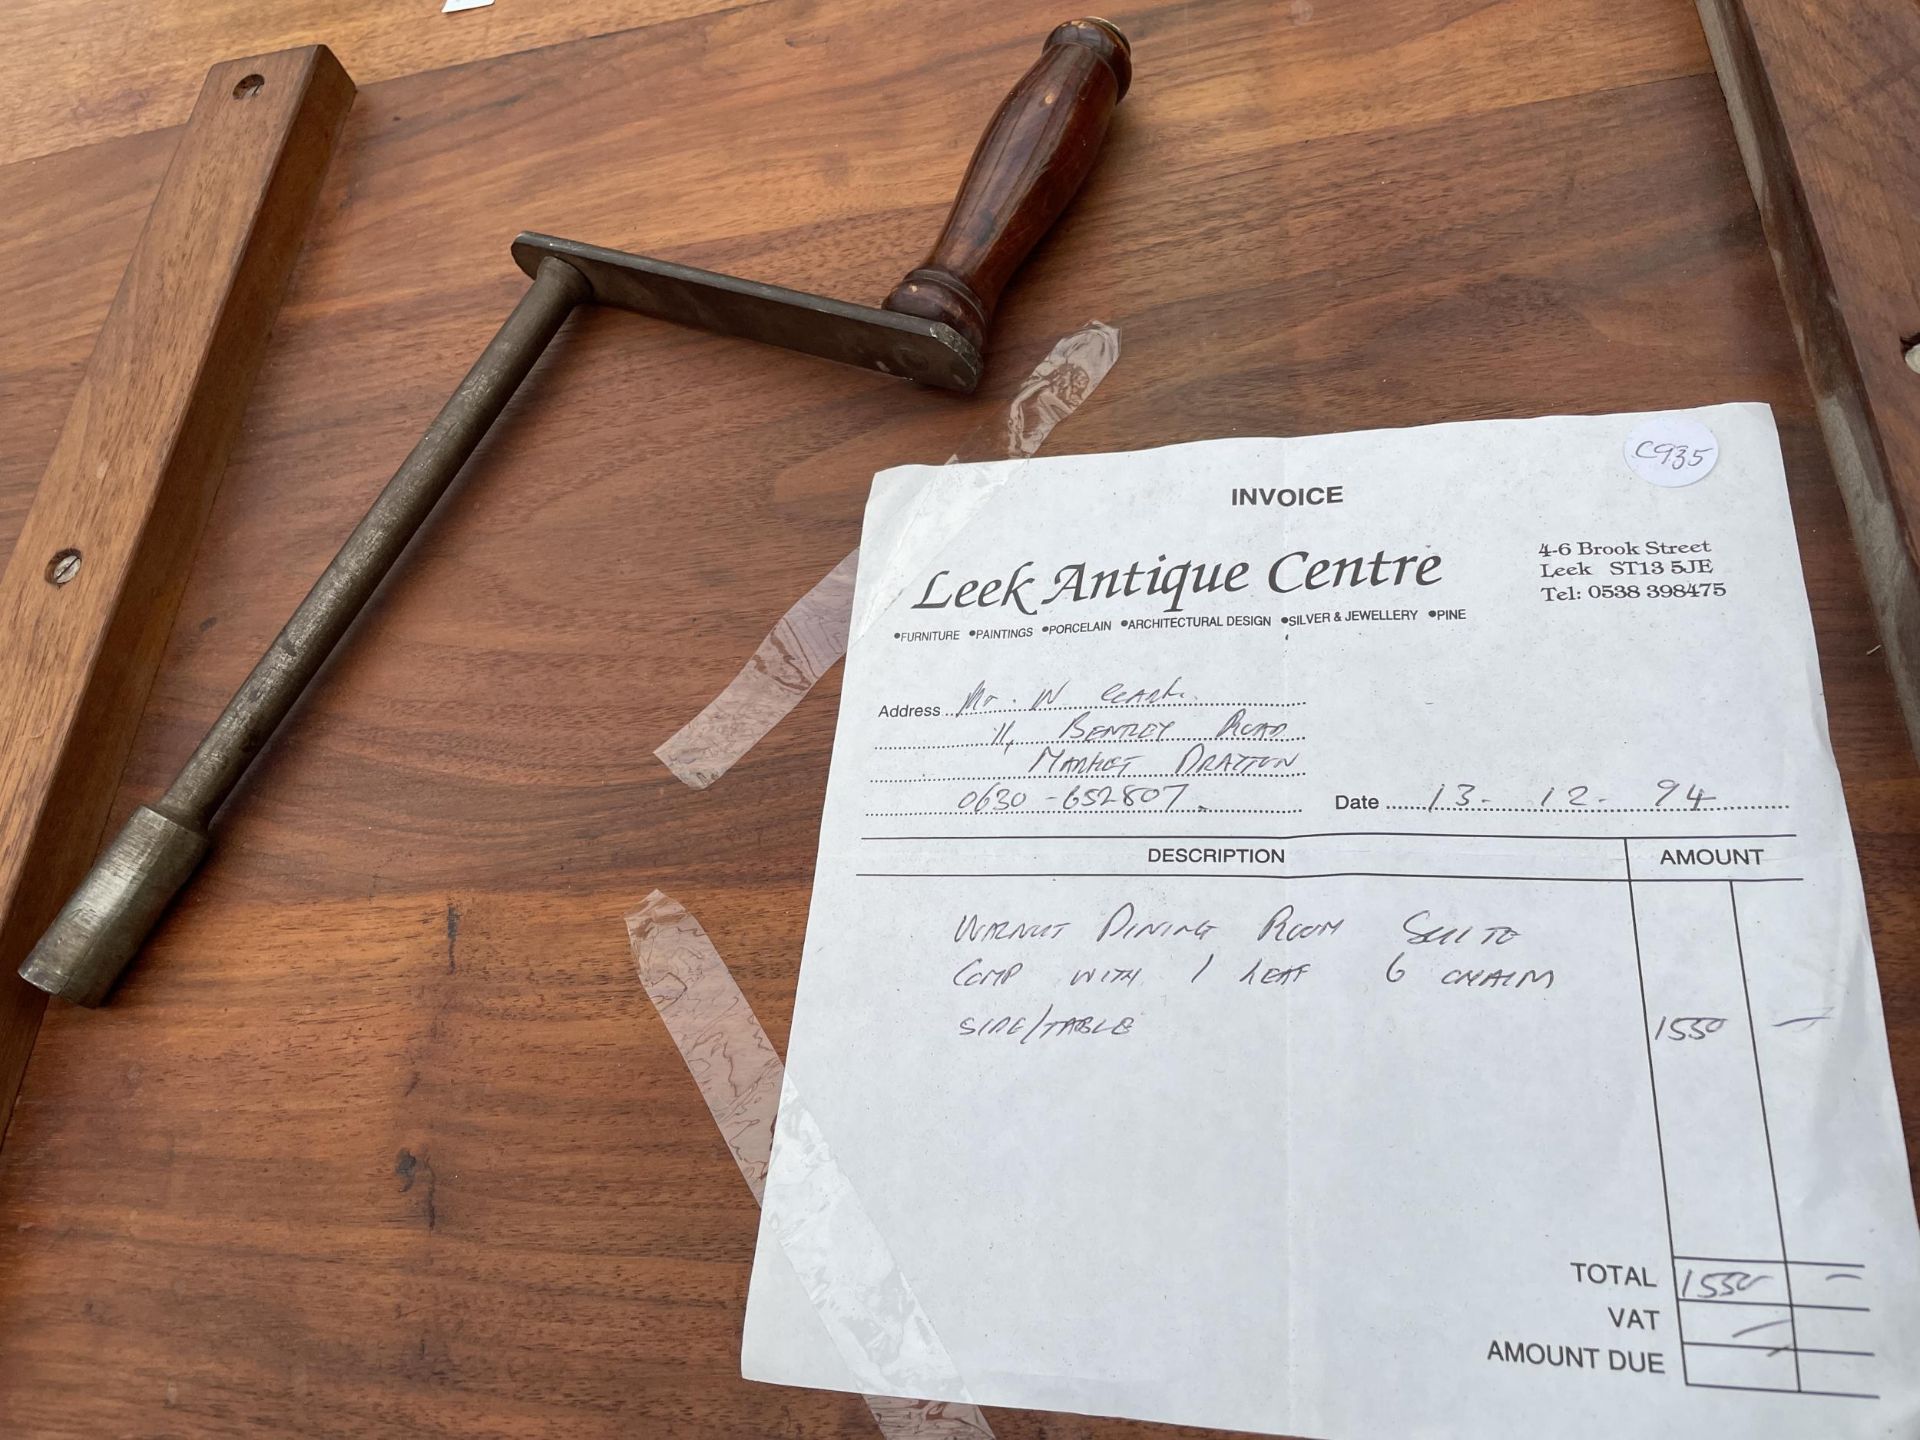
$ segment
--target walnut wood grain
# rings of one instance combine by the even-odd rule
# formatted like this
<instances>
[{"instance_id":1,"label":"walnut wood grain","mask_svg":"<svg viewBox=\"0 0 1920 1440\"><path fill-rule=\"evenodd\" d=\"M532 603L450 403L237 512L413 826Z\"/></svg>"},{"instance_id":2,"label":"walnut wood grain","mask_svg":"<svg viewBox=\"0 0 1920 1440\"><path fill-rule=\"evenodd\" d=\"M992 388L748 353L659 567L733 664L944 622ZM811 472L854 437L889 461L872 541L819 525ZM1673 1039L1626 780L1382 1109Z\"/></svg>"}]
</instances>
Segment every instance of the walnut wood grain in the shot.
<instances>
[{"instance_id":1,"label":"walnut wood grain","mask_svg":"<svg viewBox=\"0 0 1920 1440\"><path fill-rule=\"evenodd\" d=\"M979 352L1004 288L1041 237L1050 229L1094 167L1115 106L1125 95L1132 75L1127 38L1108 21L1095 19L1066 22L1049 33L1040 57L1002 102L982 134L944 226L927 258L905 276L883 303L886 309L950 325Z\"/></svg>"},{"instance_id":2,"label":"walnut wood grain","mask_svg":"<svg viewBox=\"0 0 1920 1440\"><path fill-rule=\"evenodd\" d=\"M850 549L868 476L890 463L944 460L1062 334L1097 316L1120 327L1121 358L1088 404L1053 432L1050 453L1492 416L1766 400L1779 414L1835 745L1859 848L1910 1148L1920 1112L1920 793L1806 383L1696 16L1674 0L1226 0L1116 13L1139 66L1098 168L1000 308L982 394L963 400L618 314L585 314L557 345L251 785L217 856L108 1011L50 1013L0 1163L0 1430L10 1434L648 1435L684 1440L872 1440L857 1399L741 1382L738 1338L758 1216L681 1060L636 981L620 917L657 884L699 916L777 1045L785 1045L839 692L836 673L708 793L687 790L649 752L724 686L784 609ZM210 522L116 805L123 811L163 786L524 284L505 249L520 227L572 234L835 295L881 295L940 224L991 96L1065 11L1033 0L994 5L773 3L371 86L353 113ZM35 246L57 235L72 277L0 312L0 537L40 468L156 174L157 139L130 139L0 172L0 262L32 284ZM1196 1435L1164 1427L995 1410L1002 1440Z\"/></svg>"},{"instance_id":3,"label":"walnut wood grain","mask_svg":"<svg viewBox=\"0 0 1920 1440\"><path fill-rule=\"evenodd\" d=\"M44 1007L44 996L13 973L96 849L279 300L298 254L332 147L353 96L352 83L324 47L226 62L210 70L124 275L0 583L0 605L15 639L0 651L0 1129L4 1125ZM52 251L35 263L58 264Z\"/></svg>"},{"instance_id":4,"label":"walnut wood grain","mask_svg":"<svg viewBox=\"0 0 1920 1440\"><path fill-rule=\"evenodd\" d=\"M264 53L316 43L327 43L347 71L364 83L707 12L748 8L737 0L568 0L564 5L502 0L484 9L445 16L439 0L302 0L297 4L229 0L7 0L0 8L0 165L184 123L208 63L223 55Z\"/></svg>"},{"instance_id":5,"label":"walnut wood grain","mask_svg":"<svg viewBox=\"0 0 1920 1440\"><path fill-rule=\"evenodd\" d=\"M1852 0L1840 6L1813 0L1697 0L1763 221L1879 619L1880 633L1912 743L1920 749L1920 402L1920 378L1905 356L1920 337L1920 168L1911 139L1920 129L1920 8L1906 0Z\"/></svg>"}]
</instances>

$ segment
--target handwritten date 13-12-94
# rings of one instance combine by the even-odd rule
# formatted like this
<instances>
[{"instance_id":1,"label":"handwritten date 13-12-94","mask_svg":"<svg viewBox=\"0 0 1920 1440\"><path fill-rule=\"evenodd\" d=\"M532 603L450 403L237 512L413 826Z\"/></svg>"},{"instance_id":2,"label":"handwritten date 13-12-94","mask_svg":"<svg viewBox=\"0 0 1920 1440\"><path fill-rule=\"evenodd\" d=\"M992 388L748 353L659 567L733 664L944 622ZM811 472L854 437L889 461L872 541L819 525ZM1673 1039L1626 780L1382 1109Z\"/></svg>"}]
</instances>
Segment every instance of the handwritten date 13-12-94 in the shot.
<instances>
[{"instance_id":1,"label":"handwritten date 13-12-94","mask_svg":"<svg viewBox=\"0 0 1920 1440\"><path fill-rule=\"evenodd\" d=\"M1720 797L1707 791L1700 783L1663 778L1649 786L1642 784L1603 789L1587 784L1548 785L1525 796L1492 792L1473 782L1448 781L1437 785L1419 806L1427 811L1468 810L1484 807L1505 810L1540 810L1598 808L1627 808L1681 811L1698 810L1716 805Z\"/></svg>"}]
</instances>

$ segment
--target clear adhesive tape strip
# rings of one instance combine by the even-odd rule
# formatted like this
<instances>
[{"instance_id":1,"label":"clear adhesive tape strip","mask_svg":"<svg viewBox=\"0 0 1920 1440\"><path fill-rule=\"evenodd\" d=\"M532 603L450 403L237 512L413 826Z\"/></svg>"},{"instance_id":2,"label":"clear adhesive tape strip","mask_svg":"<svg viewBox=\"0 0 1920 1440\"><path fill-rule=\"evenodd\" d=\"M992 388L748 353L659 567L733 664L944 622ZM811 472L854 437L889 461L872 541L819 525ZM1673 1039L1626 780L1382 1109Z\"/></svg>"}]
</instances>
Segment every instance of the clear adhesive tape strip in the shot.
<instances>
[{"instance_id":1,"label":"clear adhesive tape strip","mask_svg":"<svg viewBox=\"0 0 1920 1440\"><path fill-rule=\"evenodd\" d=\"M776 624L732 681L699 713L654 752L671 772L689 786L701 790L713 784L801 701L825 673L846 654L859 555L857 548L793 605ZM1055 427L1085 403L1119 357L1119 330L1097 320L1061 338L1016 391L1005 417L984 434L977 432L948 460L1028 457L1036 453Z\"/></svg>"},{"instance_id":2,"label":"clear adhesive tape strip","mask_svg":"<svg viewBox=\"0 0 1920 1440\"><path fill-rule=\"evenodd\" d=\"M815 684L846 652L859 556L856 548L787 611L730 683L697 715L654 752L681 781L696 789L706 789L746 753L808 694Z\"/></svg>"},{"instance_id":3,"label":"clear adhesive tape strip","mask_svg":"<svg viewBox=\"0 0 1920 1440\"><path fill-rule=\"evenodd\" d=\"M1118 359L1120 344L1118 329L1096 321L1062 338L1017 391L1008 410L1004 453L1009 459L1035 455L1055 427L1085 402Z\"/></svg>"},{"instance_id":4,"label":"clear adhesive tape strip","mask_svg":"<svg viewBox=\"0 0 1920 1440\"><path fill-rule=\"evenodd\" d=\"M695 918L679 903L656 889L626 921L638 977L671 1036L755 1199L763 1200L784 1079L784 1065L720 955ZM808 1196L779 1239L823 1322L856 1373L945 1387L953 1378L951 1362L843 1175L833 1163L815 1124L794 1095L785 1098L797 1143L809 1152L801 1172ZM988 1440L994 1432L973 1405L870 1394L864 1397L882 1433L890 1440ZM837 1255L852 1240L876 1261L859 1295L825 1282L821 1265L806 1260L828 1234Z\"/></svg>"}]
</instances>

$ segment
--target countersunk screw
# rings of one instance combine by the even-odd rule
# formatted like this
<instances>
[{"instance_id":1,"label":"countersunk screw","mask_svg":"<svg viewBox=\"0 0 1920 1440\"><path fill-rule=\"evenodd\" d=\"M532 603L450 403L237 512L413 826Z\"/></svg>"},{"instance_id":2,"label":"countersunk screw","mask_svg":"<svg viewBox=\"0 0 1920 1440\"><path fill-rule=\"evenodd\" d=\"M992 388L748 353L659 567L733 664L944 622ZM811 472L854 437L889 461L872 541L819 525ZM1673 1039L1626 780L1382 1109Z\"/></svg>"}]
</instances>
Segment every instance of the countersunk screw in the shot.
<instances>
[{"instance_id":1,"label":"countersunk screw","mask_svg":"<svg viewBox=\"0 0 1920 1440\"><path fill-rule=\"evenodd\" d=\"M46 580L56 586L64 586L77 574L81 563L81 552L71 547L55 552L46 569Z\"/></svg>"}]
</instances>

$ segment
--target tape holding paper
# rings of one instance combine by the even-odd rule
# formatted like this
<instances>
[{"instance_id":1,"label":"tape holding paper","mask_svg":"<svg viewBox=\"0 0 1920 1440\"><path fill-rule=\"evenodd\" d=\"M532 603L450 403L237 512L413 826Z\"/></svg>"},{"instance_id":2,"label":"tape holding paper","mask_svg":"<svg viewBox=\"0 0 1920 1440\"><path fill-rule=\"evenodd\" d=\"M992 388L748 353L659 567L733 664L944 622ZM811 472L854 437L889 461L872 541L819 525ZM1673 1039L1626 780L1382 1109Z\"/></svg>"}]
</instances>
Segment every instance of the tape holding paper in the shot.
<instances>
[{"instance_id":1,"label":"tape holding paper","mask_svg":"<svg viewBox=\"0 0 1920 1440\"><path fill-rule=\"evenodd\" d=\"M654 752L683 783L700 790L710 786L800 702L819 680L846 652L859 555L857 548L793 605L768 634L736 677L692 720Z\"/></svg>"},{"instance_id":2,"label":"tape holding paper","mask_svg":"<svg viewBox=\"0 0 1920 1440\"><path fill-rule=\"evenodd\" d=\"M799 703L824 674L844 656L848 644L859 555L856 548L788 610L731 682L699 713L654 752L686 785L701 790L713 784ZM976 458L1026 458L1037 452L1057 425L1085 403L1119 358L1120 334L1115 327L1095 321L1061 338L1016 391L1005 416L969 436L947 463Z\"/></svg>"},{"instance_id":3,"label":"tape holding paper","mask_svg":"<svg viewBox=\"0 0 1920 1440\"><path fill-rule=\"evenodd\" d=\"M866 1402L883 1434L894 1440L974 1440L994 1435L979 1408L967 1404L868 1395Z\"/></svg>"},{"instance_id":4,"label":"tape holding paper","mask_svg":"<svg viewBox=\"0 0 1920 1440\"><path fill-rule=\"evenodd\" d=\"M775 1132L775 1156L769 1161L767 1212L772 1219L774 1236L848 1370L866 1393L966 1395L966 1387L904 1273L834 1155L818 1122L798 1096L789 1077L783 1083L780 1124Z\"/></svg>"},{"instance_id":5,"label":"tape holding paper","mask_svg":"<svg viewBox=\"0 0 1920 1440\"><path fill-rule=\"evenodd\" d=\"M626 920L637 975L685 1062L739 1169L757 1201L763 1199L784 1078L784 1065L720 955L697 921L682 905L656 889ZM889 1375L909 1385L928 1378L951 1389L952 1364L878 1235L797 1098L788 1095L789 1114L810 1154L805 1180L818 1202L781 1242L841 1353L856 1370L883 1385ZM960 1403L907 1399L876 1393L863 1397L887 1440L991 1440L993 1431L977 1407ZM824 1243L838 1254L850 1240L871 1257L873 1280L857 1296L823 1283Z\"/></svg>"},{"instance_id":6,"label":"tape holding paper","mask_svg":"<svg viewBox=\"0 0 1920 1440\"><path fill-rule=\"evenodd\" d=\"M719 954L693 915L657 889L625 920L639 978L674 1041L756 1202L762 1199L783 1075L781 1060Z\"/></svg>"},{"instance_id":7,"label":"tape holding paper","mask_svg":"<svg viewBox=\"0 0 1920 1440\"><path fill-rule=\"evenodd\" d=\"M1005 454L1009 459L1035 455L1055 427L1084 403L1118 359L1120 344L1119 330L1097 320L1061 339L1015 394L1007 417Z\"/></svg>"}]
</instances>

